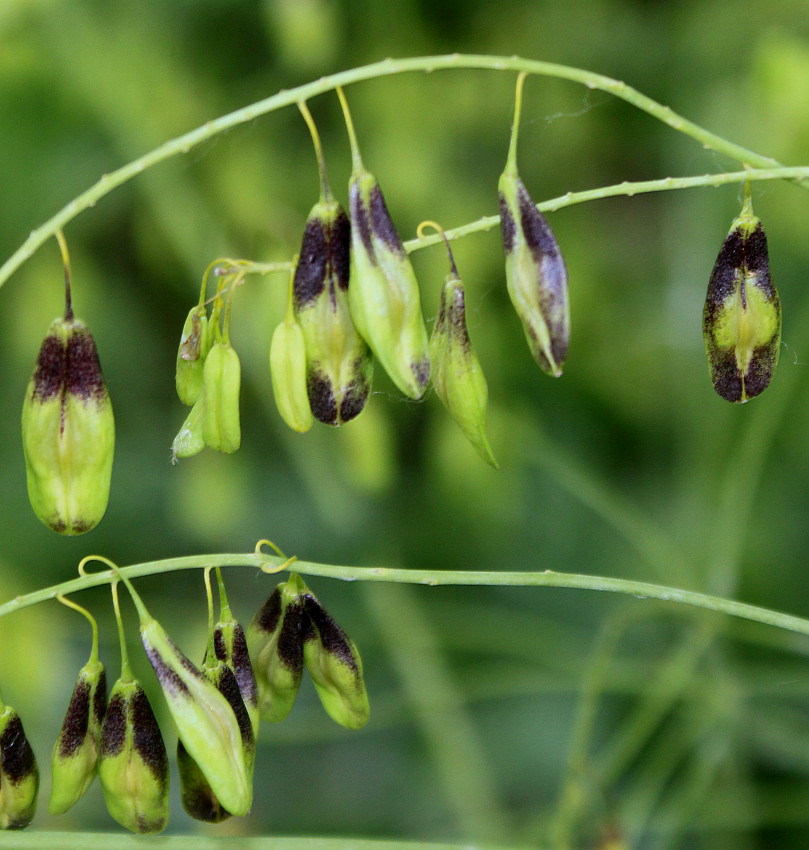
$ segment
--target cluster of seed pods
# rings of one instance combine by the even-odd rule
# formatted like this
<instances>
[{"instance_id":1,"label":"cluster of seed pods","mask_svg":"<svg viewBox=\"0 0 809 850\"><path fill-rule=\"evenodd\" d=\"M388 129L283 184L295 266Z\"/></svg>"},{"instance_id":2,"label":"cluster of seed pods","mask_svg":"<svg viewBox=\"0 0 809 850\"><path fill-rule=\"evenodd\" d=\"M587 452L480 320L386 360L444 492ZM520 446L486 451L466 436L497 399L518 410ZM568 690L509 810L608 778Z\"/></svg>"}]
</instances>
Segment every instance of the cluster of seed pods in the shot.
<instances>
[{"instance_id":1,"label":"cluster of seed pods","mask_svg":"<svg viewBox=\"0 0 809 850\"><path fill-rule=\"evenodd\" d=\"M276 588L245 630L232 615L219 572L219 620L214 620L209 571L205 571L209 603L209 642L200 667L189 660L152 616L127 578L121 576L132 596L139 616L141 640L178 732L177 761L183 806L192 817L212 824L251 812L259 720L277 722L289 715L305 670L310 672L323 707L334 720L349 729L359 729L369 721L369 706L358 649L296 573ZM80 671L52 755L52 785L49 813L64 814L80 799L98 774L108 812L122 827L139 834L161 832L169 815L169 760L161 731L146 693L130 669L115 581L113 595L121 643L121 673L107 696L106 671L98 656L98 633L95 621L84 609L61 596L59 600L88 616L94 631L90 658ZM20 829L32 822L40 780L36 760L16 711L0 703L0 829Z\"/></svg>"}]
</instances>

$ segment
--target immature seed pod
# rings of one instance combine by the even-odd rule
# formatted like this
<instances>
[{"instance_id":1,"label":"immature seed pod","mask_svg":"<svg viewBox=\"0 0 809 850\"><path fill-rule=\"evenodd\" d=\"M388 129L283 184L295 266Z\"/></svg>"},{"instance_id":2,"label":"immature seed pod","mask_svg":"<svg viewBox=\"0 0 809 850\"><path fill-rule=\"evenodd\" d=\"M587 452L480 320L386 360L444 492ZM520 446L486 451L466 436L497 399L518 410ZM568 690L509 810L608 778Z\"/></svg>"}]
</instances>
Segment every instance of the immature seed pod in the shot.
<instances>
[{"instance_id":1,"label":"immature seed pod","mask_svg":"<svg viewBox=\"0 0 809 850\"><path fill-rule=\"evenodd\" d=\"M291 428L300 433L308 431L312 423L312 414L307 393L305 341L302 330L292 314L288 314L275 330L271 342L269 361L274 396L277 408L284 422Z\"/></svg>"},{"instance_id":2,"label":"immature seed pod","mask_svg":"<svg viewBox=\"0 0 809 850\"><path fill-rule=\"evenodd\" d=\"M200 395L182 425L172 444L172 463L176 463L178 458L185 458L193 456L200 452L205 446L203 435L203 424L205 404L204 395Z\"/></svg>"},{"instance_id":3,"label":"immature seed pod","mask_svg":"<svg viewBox=\"0 0 809 850\"><path fill-rule=\"evenodd\" d=\"M730 402L743 403L760 394L769 384L778 362L781 334L781 310L780 299L770 274L767 240L759 219L753 213L749 195L739 217L734 221L719 253L710 278L703 314L703 330L712 383L717 393Z\"/></svg>"},{"instance_id":4,"label":"immature seed pod","mask_svg":"<svg viewBox=\"0 0 809 850\"><path fill-rule=\"evenodd\" d=\"M0 702L0 829L23 829L29 825L35 813L39 782L39 773L35 757L25 734L22 723L16 711Z\"/></svg>"},{"instance_id":5,"label":"immature seed pod","mask_svg":"<svg viewBox=\"0 0 809 850\"><path fill-rule=\"evenodd\" d=\"M432 379L437 393L465 435L483 460L497 469L497 465L485 434L485 419L488 396L487 383L478 359L471 345L465 318L465 290L453 263L453 271L447 278L442 289L440 306L430 341L430 351L432 366Z\"/></svg>"},{"instance_id":6,"label":"immature seed pod","mask_svg":"<svg viewBox=\"0 0 809 850\"><path fill-rule=\"evenodd\" d=\"M106 676L103 664L97 658L92 659L80 670L63 723L52 753L52 786L49 808L49 814L60 814L66 812L83 796L96 774L100 747L101 731L107 703Z\"/></svg>"},{"instance_id":7,"label":"immature seed pod","mask_svg":"<svg viewBox=\"0 0 809 850\"><path fill-rule=\"evenodd\" d=\"M212 346L205 361L203 372L203 390L204 402L202 414L202 434L206 445L214 450L226 453L232 453L238 450L240 443L239 399L241 374L239 357L228 341L217 341Z\"/></svg>"},{"instance_id":8,"label":"immature seed pod","mask_svg":"<svg viewBox=\"0 0 809 850\"><path fill-rule=\"evenodd\" d=\"M209 324L205 306L195 306L190 310L183 327L177 357L175 382L178 395L182 403L188 406L194 405L202 392L204 363L211 345L211 328Z\"/></svg>"},{"instance_id":9,"label":"immature seed pod","mask_svg":"<svg viewBox=\"0 0 809 850\"><path fill-rule=\"evenodd\" d=\"M350 245L351 241L349 220L338 202L330 198L320 200L312 209L307 220L293 283L293 298L295 315L303 333L306 357L306 383L309 402L313 416L323 423L336 426L351 420L361 412L367 400L371 385L373 362L368 346L355 329L349 308Z\"/></svg>"},{"instance_id":10,"label":"immature seed pod","mask_svg":"<svg viewBox=\"0 0 809 850\"><path fill-rule=\"evenodd\" d=\"M236 683L252 725L254 737L258 736L259 720L259 711L258 688L248 649L245 633L240 623L233 618L221 619L215 624L213 640L216 658L225 664L233 673Z\"/></svg>"},{"instance_id":11,"label":"immature seed pod","mask_svg":"<svg viewBox=\"0 0 809 850\"><path fill-rule=\"evenodd\" d=\"M177 756L182 792L183 805L188 814L198 820L214 823L221 822L232 815L221 803L211 787L201 768L188 752L182 741L178 739ZM226 663L217 658L212 662L206 657L202 672L228 701L238 721L247 768L251 778L255 759L255 751L256 745L254 728L244 702L234 673Z\"/></svg>"},{"instance_id":12,"label":"immature seed pod","mask_svg":"<svg viewBox=\"0 0 809 850\"><path fill-rule=\"evenodd\" d=\"M361 659L357 647L310 592L303 597L307 628L304 637L303 654L305 668L312 677L322 705L331 718L344 727L351 729L359 729L366 725L370 716L369 702L363 676Z\"/></svg>"},{"instance_id":13,"label":"immature seed pod","mask_svg":"<svg viewBox=\"0 0 809 850\"><path fill-rule=\"evenodd\" d=\"M258 690L261 720L277 723L287 717L295 701L303 674L303 636L308 627L302 596L307 592L305 583L294 573L289 580L278 585L250 622L246 631L247 646L254 665Z\"/></svg>"},{"instance_id":14,"label":"immature seed pod","mask_svg":"<svg viewBox=\"0 0 809 850\"><path fill-rule=\"evenodd\" d=\"M225 809L233 815L245 815L250 811L252 800L252 781L242 742L242 730L233 709L226 698L217 688L178 648L155 619L143 613L138 605L141 618L140 634L144 646L177 727L179 737L191 757L197 763L217 798Z\"/></svg>"},{"instance_id":15,"label":"immature seed pod","mask_svg":"<svg viewBox=\"0 0 809 850\"><path fill-rule=\"evenodd\" d=\"M169 769L165 745L149 701L140 684L134 679L118 679L113 686L101 730L98 774L108 811L117 822L134 833L157 833L165 828L168 817L169 795Z\"/></svg>"},{"instance_id":16,"label":"immature seed pod","mask_svg":"<svg viewBox=\"0 0 809 850\"><path fill-rule=\"evenodd\" d=\"M570 333L567 276L565 265L556 240L544 217L537 209L518 174L508 168L500 177L498 185L502 235L506 259L506 278L509 295L522 324L528 344L534 358L543 371L555 377L561 376L568 350Z\"/></svg>"},{"instance_id":17,"label":"immature seed pod","mask_svg":"<svg viewBox=\"0 0 809 850\"><path fill-rule=\"evenodd\" d=\"M59 533L75 535L90 531L104 515L108 503L114 444L114 423L111 403L104 382L94 341L85 324L74 317L71 310L66 317L54 320L41 346L35 370L27 389L22 414L22 432L29 498L35 513L43 523Z\"/></svg>"}]
</instances>

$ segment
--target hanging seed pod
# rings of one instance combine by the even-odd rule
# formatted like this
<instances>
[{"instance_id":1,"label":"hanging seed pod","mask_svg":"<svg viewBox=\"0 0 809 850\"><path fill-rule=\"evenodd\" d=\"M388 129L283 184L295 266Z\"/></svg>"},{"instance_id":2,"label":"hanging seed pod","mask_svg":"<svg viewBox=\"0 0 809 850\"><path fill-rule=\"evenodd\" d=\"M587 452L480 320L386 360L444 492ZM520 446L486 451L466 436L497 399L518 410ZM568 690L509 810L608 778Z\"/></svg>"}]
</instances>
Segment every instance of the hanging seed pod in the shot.
<instances>
[{"instance_id":1,"label":"hanging seed pod","mask_svg":"<svg viewBox=\"0 0 809 850\"><path fill-rule=\"evenodd\" d=\"M22 414L22 432L29 498L36 515L45 525L62 534L76 535L91 530L104 515L108 503L114 445L114 422L111 404L103 379L94 340L84 323L71 314L53 321L41 346L35 371L26 391Z\"/></svg>"},{"instance_id":2,"label":"hanging seed pod","mask_svg":"<svg viewBox=\"0 0 809 850\"><path fill-rule=\"evenodd\" d=\"M165 829L168 817L169 793L169 772L166 748L150 703L140 684L134 679L121 677L113 686L101 729L98 774L108 811L115 820L127 829L137 834L156 833Z\"/></svg>"},{"instance_id":3,"label":"hanging seed pod","mask_svg":"<svg viewBox=\"0 0 809 850\"><path fill-rule=\"evenodd\" d=\"M361 659L357 647L311 593L307 592L303 598L307 629L304 635L303 654L305 668L312 677L322 705L331 718L344 727L351 729L359 729L366 725L370 716L369 702L363 676Z\"/></svg>"},{"instance_id":4,"label":"hanging seed pod","mask_svg":"<svg viewBox=\"0 0 809 850\"><path fill-rule=\"evenodd\" d=\"M293 304L295 316L303 333L306 356L306 384L310 408L314 417L325 424L338 426L356 417L365 406L371 386L373 362L368 346L356 330L351 318L348 300L351 235L350 223L343 209L333 196L328 182L320 139L313 120L305 104L298 105L310 129L317 157L321 186L320 198L309 213L293 281Z\"/></svg>"},{"instance_id":5,"label":"hanging seed pod","mask_svg":"<svg viewBox=\"0 0 809 850\"><path fill-rule=\"evenodd\" d=\"M428 385L430 374L429 347L421 309L419 288L412 266L386 206L385 200L377 180L363 165L345 97L338 87L351 143L353 167L349 185L351 234L351 269L349 291L349 305L354 325L398 388L411 398L420 399Z\"/></svg>"},{"instance_id":6,"label":"hanging seed pod","mask_svg":"<svg viewBox=\"0 0 809 850\"><path fill-rule=\"evenodd\" d=\"M498 184L501 225L506 261L506 278L509 295L522 324L532 355L543 371L555 377L561 376L568 350L570 333L567 276L565 265L556 240L544 217L538 210L518 174L516 163L517 140L524 73L518 77L514 121L507 164Z\"/></svg>"},{"instance_id":7,"label":"hanging seed pod","mask_svg":"<svg viewBox=\"0 0 809 850\"><path fill-rule=\"evenodd\" d=\"M202 392L204 363L210 348L211 336L206 309L202 306L195 306L190 311L183 327L177 357L175 382L178 395L184 405L191 406L195 404Z\"/></svg>"},{"instance_id":8,"label":"hanging seed pod","mask_svg":"<svg viewBox=\"0 0 809 850\"><path fill-rule=\"evenodd\" d=\"M202 434L206 445L214 450L226 453L232 453L238 450L240 443L239 399L241 374L239 357L228 341L223 339L213 344L205 361L203 372Z\"/></svg>"},{"instance_id":9,"label":"hanging seed pod","mask_svg":"<svg viewBox=\"0 0 809 850\"><path fill-rule=\"evenodd\" d=\"M269 362L274 397L278 411L285 423L292 429L300 433L308 431L312 423L312 414L307 393L305 340L300 326L290 309L283 321L275 329L271 342Z\"/></svg>"},{"instance_id":10,"label":"hanging seed pod","mask_svg":"<svg viewBox=\"0 0 809 850\"><path fill-rule=\"evenodd\" d=\"M172 444L172 463L176 463L178 458L185 458L193 456L200 452L205 446L205 441L203 435L203 425L205 405L204 395L201 394L192 408Z\"/></svg>"},{"instance_id":11,"label":"hanging seed pod","mask_svg":"<svg viewBox=\"0 0 809 850\"><path fill-rule=\"evenodd\" d=\"M307 627L303 598L308 589L297 574L292 574L288 580L278 585L248 625L246 632L247 646L254 665L258 690L261 720L278 722L286 718L295 702L303 672L303 637Z\"/></svg>"},{"instance_id":12,"label":"hanging seed pod","mask_svg":"<svg viewBox=\"0 0 809 850\"><path fill-rule=\"evenodd\" d=\"M63 597L58 597L63 603L80 611L89 619L93 628L93 643L90 657L79 673L63 723L52 753L52 786L49 807L49 814L59 814L67 811L81 798L91 783L96 773L99 754L102 725L106 709L107 700L105 668L98 658L98 633L95 621L88 612Z\"/></svg>"},{"instance_id":13,"label":"hanging seed pod","mask_svg":"<svg viewBox=\"0 0 809 850\"><path fill-rule=\"evenodd\" d=\"M703 329L711 379L716 392L730 402L743 403L763 392L770 383L778 361L781 335L781 310L780 299L770 274L767 241L760 220L753 214L749 189L740 215L733 223L719 253L710 278L703 314Z\"/></svg>"},{"instance_id":14,"label":"hanging seed pod","mask_svg":"<svg viewBox=\"0 0 809 850\"><path fill-rule=\"evenodd\" d=\"M0 829L23 829L29 825L35 813L39 783L39 773L35 757L24 731L22 723L16 711L0 702Z\"/></svg>"},{"instance_id":15,"label":"hanging seed pod","mask_svg":"<svg viewBox=\"0 0 809 850\"><path fill-rule=\"evenodd\" d=\"M439 227L427 222L441 231L450 259L451 271L443 285L439 310L430 340L430 353L432 365L432 378L437 394L482 459L497 469L497 465L485 434L485 419L488 396L487 383L478 359L472 347L467 328L465 312L465 289L457 271L448 241ZM420 234L425 224L418 229Z\"/></svg>"}]
</instances>

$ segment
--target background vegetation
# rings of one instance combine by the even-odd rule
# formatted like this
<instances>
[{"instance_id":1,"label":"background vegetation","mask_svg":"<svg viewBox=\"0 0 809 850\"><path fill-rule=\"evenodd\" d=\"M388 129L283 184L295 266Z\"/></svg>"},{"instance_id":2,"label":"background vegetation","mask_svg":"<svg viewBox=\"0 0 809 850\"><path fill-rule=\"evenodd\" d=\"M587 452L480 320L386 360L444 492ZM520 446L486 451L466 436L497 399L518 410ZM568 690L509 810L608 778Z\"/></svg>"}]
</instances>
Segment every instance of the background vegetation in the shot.
<instances>
[{"instance_id":1,"label":"background vegetation","mask_svg":"<svg viewBox=\"0 0 809 850\"><path fill-rule=\"evenodd\" d=\"M128 183L69 226L76 310L95 333L116 414L117 449L109 514L87 538L59 539L38 523L27 503L18 414L40 340L62 303L61 269L55 241L45 246L0 293L4 332L0 340L0 462L4 471L0 588L2 599L71 577L80 558L94 550L122 564L207 551L248 551L261 536L310 561L436 569L562 570L645 580L717 593L806 616L809 306L806 295L808 195L791 184L754 186L784 307L784 345L780 370L765 396L739 408L719 400L709 384L701 335L701 308L712 263L740 203L736 187L607 200L559 211L549 218L569 264L573 318L572 348L564 379L547 379L533 364L505 292L501 246L496 231L457 242L456 260L467 285L470 329L490 386L489 436L501 471L481 463L432 394L419 404L403 399L378 369L369 410L347 428L292 435L274 410L266 361L271 330L283 314L284 278L251 279L235 302L232 338L244 364L243 449L233 458L204 453L171 467L169 445L186 414L173 393L173 364L181 325L209 260L225 254L265 261L290 259L319 186L308 133L296 110L288 109L237 129ZM262 730L254 813L211 830L185 817L175 787L170 833L384 837L521 846L593 847L612 834L639 848L805 848L809 839L809 686L806 638L643 602L568 590L374 587L313 580L311 586L362 647L374 716L365 731L349 734L326 719L309 684L287 722ZM393 56L459 51L516 54L581 66L617 77L729 139L790 164L809 164L809 35L803 2L585 0L561 2L250 0L6 0L0 6L0 258L9 256L31 230L103 174L210 118L326 73ZM348 90L366 163L383 185L393 215L406 239L426 217L450 227L496 212L496 184L507 150L514 74L455 71L376 80ZM621 102L568 82L531 78L526 88L519 162L536 200L611 183L737 168ZM85 623L53 603L0 621L2 696L20 711L43 768L90 637ZM203 650L205 617L201 576L187 573L139 582L151 609L193 658ZM351 157L334 95L310 103L321 130L333 185L344 200ZM70 815L46 816L47 768L37 830L112 830L97 784ZM240 569L229 581L233 609L246 621L273 586L268 577ZM426 315L434 316L446 263L441 249L416 256ZM81 597L101 618L105 662L117 676L117 652L106 593L92 590Z\"/></svg>"}]
</instances>

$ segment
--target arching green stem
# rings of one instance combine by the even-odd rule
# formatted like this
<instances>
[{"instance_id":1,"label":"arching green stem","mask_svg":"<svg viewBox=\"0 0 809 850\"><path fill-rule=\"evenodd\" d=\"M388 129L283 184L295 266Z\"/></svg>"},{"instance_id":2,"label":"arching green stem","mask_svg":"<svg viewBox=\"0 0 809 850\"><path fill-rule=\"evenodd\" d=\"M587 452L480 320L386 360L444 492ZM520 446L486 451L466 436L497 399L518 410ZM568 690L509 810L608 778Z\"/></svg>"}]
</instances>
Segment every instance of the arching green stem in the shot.
<instances>
[{"instance_id":1,"label":"arching green stem","mask_svg":"<svg viewBox=\"0 0 809 850\"><path fill-rule=\"evenodd\" d=\"M508 155L505 172L514 175L518 174L517 167L517 146L521 113L523 88L525 79L527 75L525 71L518 75L515 91L515 101L513 122Z\"/></svg>"},{"instance_id":2,"label":"arching green stem","mask_svg":"<svg viewBox=\"0 0 809 850\"><path fill-rule=\"evenodd\" d=\"M99 660L98 650L99 646L99 641L98 626L95 619L88 610L60 594L58 594L55 598L64 605L82 614L90 623L92 631L92 640L91 651L88 664L97 664Z\"/></svg>"},{"instance_id":3,"label":"arching green stem","mask_svg":"<svg viewBox=\"0 0 809 850\"><path fill-rule=\"evenodd\" d=\"M128 654L125 635L120 608L118 593L118 588L119 580L117 576L111 581L111 591L118 632L121 658L121 670L120 679L124 682L131 682L133 679Z\"/></svg>"},{"instance_id":4,"label":"arching green stem","mask_svg":"<svg viewBox=\"0 0 809 850\"><path fill-rule=\"evenodd\" d=\"M320 202L326 202L333 201L333 197L328 180L325 159L319 134L313 118L305 102L302 101L298 103L299 109L309 129L315 151L317 162L320 181Z\"/></svg>"}]
</instances>

